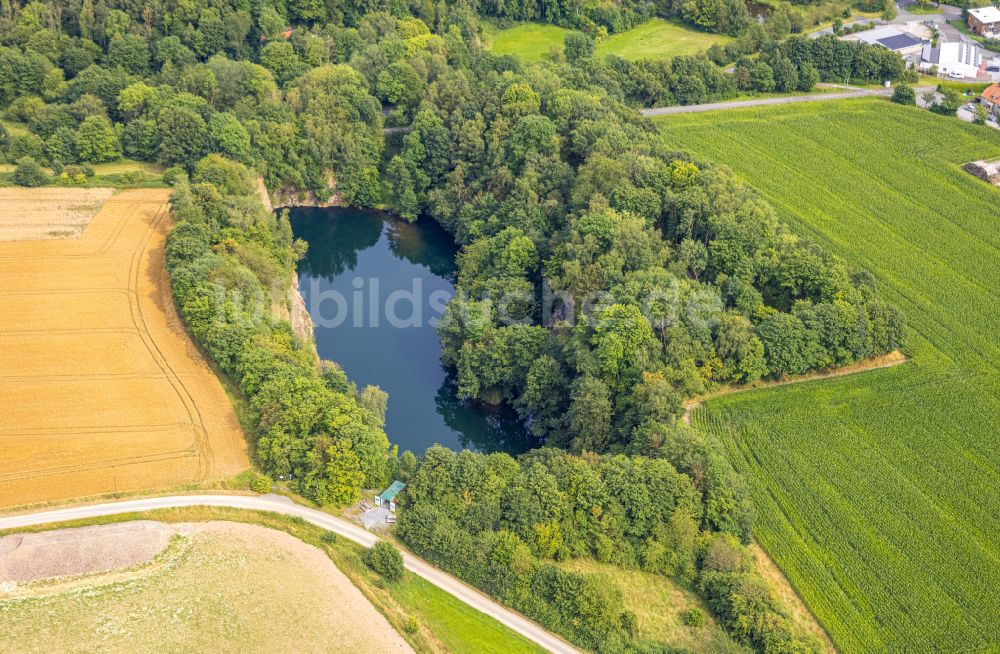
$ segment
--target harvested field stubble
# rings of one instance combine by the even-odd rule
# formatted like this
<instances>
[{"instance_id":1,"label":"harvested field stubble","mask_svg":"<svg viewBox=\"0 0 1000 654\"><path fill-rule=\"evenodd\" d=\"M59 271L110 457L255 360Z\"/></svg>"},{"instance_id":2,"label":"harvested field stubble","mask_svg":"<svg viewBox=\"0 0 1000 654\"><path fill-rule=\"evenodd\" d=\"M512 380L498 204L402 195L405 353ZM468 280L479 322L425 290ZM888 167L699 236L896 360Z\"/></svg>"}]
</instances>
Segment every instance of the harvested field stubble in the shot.
<instances>
[{"instance_id":1,"label":"harvested field stubble","mask_svg":"<svg viewBox=\"0 0 1000 654\"><path fill-rule=\"evenodd\" d=\"M0 188L0 242L12 241L68 238L79 238L90 221L115 191L109 188L76 189L72 188Z\"/></svg>"},{"instance_id":2,"label":"harvested field stubble","mask_svg":"<svg viewBox=\"0 0 1000 654\"><path fill-rule=\"evenodd\" d=\"M79 240L0 243L0 396L0 507L120 491L159 487L233 475L248 466L246 447L236 416L223 388L189 338L175 312L163 263L163 249L169 223L167 190L130 190L109 199Z\"/></svg>"}]
</instances>

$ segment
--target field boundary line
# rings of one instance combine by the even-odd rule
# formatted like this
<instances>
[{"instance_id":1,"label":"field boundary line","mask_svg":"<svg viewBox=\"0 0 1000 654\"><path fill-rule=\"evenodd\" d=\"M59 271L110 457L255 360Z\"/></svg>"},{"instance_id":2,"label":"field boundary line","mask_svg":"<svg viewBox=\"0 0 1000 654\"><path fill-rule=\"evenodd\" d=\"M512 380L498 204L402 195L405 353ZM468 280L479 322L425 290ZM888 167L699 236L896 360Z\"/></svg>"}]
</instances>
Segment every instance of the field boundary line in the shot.
<instances>
[{"instance_id":1,"label":"field boundary line","mask_svg":"<svg viewBox=\"0 0 1000 654\"><path fill-rule=\"evenodd\" d=\"M845 366L822 372L797 375L781 379L742 385L728 385L690 399L682 404L685 410L682 418L685 423L690 425L692 412L707 401L730 395L760 390L848 376L897 366L909 362L911 359L897 349L890 353Z\"/></svg>"},{"instance_id":2,"label":"field boundary line","mask_svg":"<svg viewBox=\"0 0 1000 654\"><path fill-rule=\"evenodd\" d=\"M9 383L36 383L41 381L58 383L63 382L88 381L129 380L146 380L150 381L162 379L163 375L155 373L97 373L93 374L84 374L70 375L66 374L38 375L6 375L0 374L0 380Z\"/></svg>"},{"instance_id":3,"label":"field boundary line","mask_svg":"<svg viewBox=\"0 0 1000 654\"><path fill-rule=\"evenodd\" d=\"M790 104L808 102L841 100L864 97L884 97L889 94L879 91L859 88L855 90L831 93L818 93L806 95L799 95L708 103L649 108L640 110L640 114L645 117L653 117L678 114L758 107L762 106Z\"/></svg>"},{"instance_id":4,"label":"field boundary line","mask_svg":"<svg viewBox=\"0 0 1000 654\"><path fill-rule=\"evenodd\" d=\"M65 430L55 430L46 427L30 428L24 428L17 430L0 430L0 435L8 436L41 435L53 434L64 435L103 434L134 432L139 429L149 432L155 431L160 432L175 429L182 429L190 425L187 421L176 423L167 423L148 425L128 425L87 427Z\"/></svg>"},{"instance_id":5,"label":"field boundary line","mask_svg":"<svg viewBox=\"0 0 1000 654\"><path fill-rule=\"evenodd\" d=\"M29 296L71 294L75 295L82 294L97 294L114 293L127 295L127 290L119 287L110 287L106 288L67 289L48 289L43 291L25 290L0 290L0 295L5 296L12 295L16 296L21 295Z\"/></svg>"},{"instance_id":6,"label":"field boundary line","mask_svg":"<svg viewBox=\"0 0 1000 654\"><path fill-rule=\"evenodd\" d=\"M62 255L44 254L33 256L28 256L23 254L7 255L0 256L0 259L11 260L20 260L29 259L37 261L52 260L62 261L68 259L85 259L105 255L113 242L117 240L123 230L125 225L140 209L142 204L151 202L147 200L122 200L119 204L132 205L131 212L124 215L111 229L107 238L95 248L89 251L63 254ZM88 224L88 230L109 203L105 202ZM69 240L69 242L83 243L86 237L86 228L79 238ZM28 243L40 241L6 241L3 243L17 244Z\"/></svg>"}]
</instances>

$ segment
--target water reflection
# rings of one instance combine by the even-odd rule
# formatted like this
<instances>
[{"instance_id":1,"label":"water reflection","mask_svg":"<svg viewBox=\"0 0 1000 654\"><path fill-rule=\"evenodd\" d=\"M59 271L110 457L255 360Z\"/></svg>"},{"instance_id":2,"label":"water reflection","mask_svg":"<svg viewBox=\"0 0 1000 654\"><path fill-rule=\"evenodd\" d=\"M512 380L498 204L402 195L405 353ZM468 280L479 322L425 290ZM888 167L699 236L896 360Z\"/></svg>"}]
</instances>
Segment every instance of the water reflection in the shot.
<instances>
[{"instance_id":1,"label":"water reflection","mask_svg":"<svg viewBox=\"0 0 1000 654\"><path fill-rule=\"evenodd\" d=\"M486 452L502 451L514 454L522 453L538 445L531 433L521 422L513 408L508 405L501 405L496 407L484 406L465 401L460 401L457 397L457 385L453 376L449 374L438 389L435 401L437 413L443 417L446 425L457 434L462 448Z\"/></svg>"},{"instance_id":2,"label":"water reflection","mask_svg":"<svg viewBox=\"0 0 1000 654\"><path fill-rule=\"evenodd\" d=\"M535 443L510 407L485 407L457 400L455 384L442 368L440 345L431 319L439 316L443 303L432 300L453 295L455 245L448 234L434 222L426 219L411 225L381 212L336 208L323 209L301 208L289 212L294 234L310 244L307 255L299 266L299 286L314 321L316 345L321 357L338 362L357 385L377 385L390 394L385 426L391 441L419 453L436 442L456 449L520 453ZM396 328L382 314L386 299L398 292L409 292L420 287L413 309L424 317L416 326ZM347 318L333 326L329 313L342 308L348 312ZM334 293L347 300L341 305L323 300ZM408 307L398 311L406 316Z\"/></svg>"},{"instance_id":3,"label":"water reflection","mask_svg":"<svg viewBox=\"0 0 1000 654\"><path fill-rule=\"evenodd\" d=\"M336 277L356 268L358 264L357 253L373 246L378 242L382 231L382 218L375 212L353 211L351 218L336 221L331 213L339 210L302 207L293 209L289 213L295 236L308 242L309 248L306 256L299 264L299 274L331 281Z\"/></svg>"}]
</instances>

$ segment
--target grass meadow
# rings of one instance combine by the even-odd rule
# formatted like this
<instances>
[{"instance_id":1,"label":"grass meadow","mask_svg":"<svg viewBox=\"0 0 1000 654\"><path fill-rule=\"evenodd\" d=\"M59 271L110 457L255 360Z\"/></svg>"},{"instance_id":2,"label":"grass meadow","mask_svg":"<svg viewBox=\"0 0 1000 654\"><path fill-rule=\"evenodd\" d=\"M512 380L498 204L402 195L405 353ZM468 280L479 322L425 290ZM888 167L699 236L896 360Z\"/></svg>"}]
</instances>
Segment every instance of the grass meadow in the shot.
<instances>
[{"instance_id":1,"label":"grass meadow","mask_svg":"<svg viewBox=\"0 0 1000 654\"><path fill-rule=\"evenodd\" d=\"M612 54L627 59L660 59L681 55L693 55L705 50L715 43L723 44L732 39L727 36L700 31L679 23L656 18L648 21L628 31L612 35L596 45L596 56L606 56ZM527 63L548 59L553 48L562 51L566 29L552 25L536 23L524 23L496 32L491 37L491 50L497 54L515 54Z\"/></svg>"},{"instance_id":2,"label":"grass meadow","mask_svg":"<svg viewBox=\"0 0 1000 654\"><path fill-rule=\"evenodd\" d=\"M635 612L637 617L637 639L668 648L676 648L685 651L718 654L752 654L753 650L735 642L713 618L703 602L693 593L662 575L635 570L626 570L588 558L577 558L561 562L560 566L570 571L599 576L606 583L618 588L622 593L626 608ZM695 627L685 624L685 613L694 608L704 611L704 624Z\"/></svg>"},{"instance_id":3,"label":"grass meadow","mask_svg":"<svg viewBox=\"0 0 1000 654\"><path fill-rule=\"evenodd\" d=\"M969 160L1000 157L1000 132L874 98L669 116L656 120L669 144L728 165L772 202L783 221L876 277L883 294L903 311L911 328L908 364L873 372L716 398L694 413L694 423L719 435L748 482L758 511L755 536L789 578L841 652L994 651L1000 623L1000 435L1000 334L996 325L1000 312L1000 191L964 172L959 165Z\"/></svg>"}]
</instances>

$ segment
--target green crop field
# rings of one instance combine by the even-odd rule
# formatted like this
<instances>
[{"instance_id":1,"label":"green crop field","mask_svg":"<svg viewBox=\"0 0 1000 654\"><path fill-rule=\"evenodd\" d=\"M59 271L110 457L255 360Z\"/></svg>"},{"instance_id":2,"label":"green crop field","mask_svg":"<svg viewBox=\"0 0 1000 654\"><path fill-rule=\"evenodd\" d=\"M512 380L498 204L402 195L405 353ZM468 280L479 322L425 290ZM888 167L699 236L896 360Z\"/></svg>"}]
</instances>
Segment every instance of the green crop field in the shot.
<instances>
[{"instance_id":1,"label":"green crop field","mask_svg":"<svg viewBox=\"0 0 1000 654\"><path fill-rule=\"evenodd\" d=\"M1000 311L1000 191L962 171L960 164L969 160L1000 157L1000 132L879 100L867 99L668 116L657 120L669 144L729 165L773 203L783 221L876 276L883 293L904 312L912 329L909 363L884 370L718 398L695 413L695 423L718 434L750 485L758 512L756 535L828 631L840 652L996 652L1000 623L1000 334L996 326Z\"/></svg>"},{"instance_id":2,"label":"green crop field","mask_svg":"<svg viewBox=\"0 0 1000 654\"><path fill-rule=\"evenodd\" d=\"M598 57L613 54L626 59L659 59L680 55L689 55L701 52L716 43L723 44L731 40L727 36L700 31L679 23L658 19L652 19L628 31L613 35L598 44L596 50ZM552 49L562 50L564 36L568 30L552 25L533 23L525 23L494 33L491 37L491 50L497 54L515 54L527 63L547 59Z\"/></svg>"}]
</instances>

